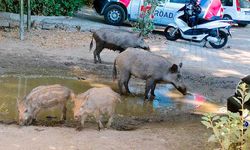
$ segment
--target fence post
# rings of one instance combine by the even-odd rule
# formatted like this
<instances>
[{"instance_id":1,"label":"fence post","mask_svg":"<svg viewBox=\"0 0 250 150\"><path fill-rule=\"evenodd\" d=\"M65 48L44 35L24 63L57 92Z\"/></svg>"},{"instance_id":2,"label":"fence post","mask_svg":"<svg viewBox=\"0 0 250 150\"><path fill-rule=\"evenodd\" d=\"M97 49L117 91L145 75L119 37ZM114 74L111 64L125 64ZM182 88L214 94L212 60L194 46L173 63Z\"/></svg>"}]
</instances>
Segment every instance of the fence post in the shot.
<instances>
[{"instance_id":1,"label":"fence post","mask_svg":"<svg viewBox=\"0 0 250 150\"><path fill-rule=\"evenodd\" d=\"M24 8L23 3L24 5L23 0L20 0L20 19L19 28L20 40L24 40L24 9L23 11Z\"/></svg>"},{"instance_id":2,"label":"fence post","mask_svg":"<svg viewBox=\"0 0 250 150\"><path fill-rule=\"evenodd\" d=\"M31 9L30 0L27 0L27 27L28 33L30 31L31 27Z\"/></svg>"}]
</instances>

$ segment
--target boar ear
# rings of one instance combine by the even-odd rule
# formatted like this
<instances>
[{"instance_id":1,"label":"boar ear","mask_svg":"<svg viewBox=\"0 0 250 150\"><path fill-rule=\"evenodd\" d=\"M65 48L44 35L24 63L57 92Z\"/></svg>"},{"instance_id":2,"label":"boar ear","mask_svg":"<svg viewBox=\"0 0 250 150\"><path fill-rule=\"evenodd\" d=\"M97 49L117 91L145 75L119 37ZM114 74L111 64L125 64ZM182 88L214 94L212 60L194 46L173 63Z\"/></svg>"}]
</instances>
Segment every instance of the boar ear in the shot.
<instances>
[{"instance_id":1,"label":"boar ear","mask_svg":"<svg viewBox=\"0 0 250 150\"><path fill-rule=\"evenodd\" d=\"M181 69L183 65L182 61L179 65L179 66Z\"/></svg>"},{"instance_id":2,"label":"boar ear","mask_svg":"<svg viewBox=\"0 0 250 150\"><path fill-rule=\"evenodd\" d=\"M169 71L172 73L176 73L178 70L178 66L175 64L173 64L172 67L169 68Z\"/></svg>"}]
</instances>

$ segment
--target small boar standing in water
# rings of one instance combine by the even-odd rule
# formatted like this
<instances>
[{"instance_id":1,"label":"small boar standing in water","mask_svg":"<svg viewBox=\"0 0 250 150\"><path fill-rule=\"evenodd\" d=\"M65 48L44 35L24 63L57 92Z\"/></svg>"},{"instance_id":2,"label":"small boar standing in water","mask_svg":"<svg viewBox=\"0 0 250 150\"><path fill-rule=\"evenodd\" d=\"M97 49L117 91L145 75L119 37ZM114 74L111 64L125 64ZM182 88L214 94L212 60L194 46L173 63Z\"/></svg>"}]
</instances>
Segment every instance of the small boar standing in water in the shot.
<instances>
[{"instance_id":1,"label":"small boar standing in water","mask_svg":"<svg viewBox=\"0 0 250 150\"><path fill-rule=\"evenodd\" d=\"M145 42L142 37L138 34L133 33L125 30L117 29L107 29L103 28L105 29L100 29L93 32L92 40L90 44L90 50L92 49L93 45L93 39L95 39L96 43L96 47L93 53L94 55L94 63L97 63L97 61L96 57L98 57L98 62L101 63L100 53L101 53L104 48L105 48L116 51L122 52L126 49L130 47L137 48L141 48L145 50L149 50L150 49L148 45Z\"/></svg>"},{"instance_id":2,"label":"small boar standing in water","mask_svg":"<svg viewBox=\"0 0 250 150\"><path fill-rule=\"evenodd\" d=\"M74 109L73 109L75 121L76 120L81 122L81 126L76 129L80 130L84 127L84 123L86 118L88 115L92 115L95 117L96 121L98 123L98 127L99 131L103 126L101 120L103 115L106 114L109 118L108 122L106 126L108 128L110 127L113 119L113 117L117 103L121 101L120 95L112 90L111 88L107 87L104 87L100 88L93 88L81 94L77 95L75 99L74 100Z\"/></svg>"},{"instance_id":3,"label":"small boar standing in water","mask_svg":"<svg viewBox=\"0 0 250 150\"><path fill-rule=\"evenodd\" d=\"M154 91L157 83L168 83L172 84L175 88L183 94L186 94L187 91L185 86L182 80L180 69L182 66L182 62L179 66L170 62L165 58L149 52L143 50L131 48L128 48L127 50L118 55L114 62L113 73L113 79L116 79L117 73L117 69L120 73L120 75L118 80L118 84L120 92L121 95L122 93L122 88L124 84L127 93L131 93L128 87L128 85L131 75L141 79L146 80L145 97L145 99L148 99L148 94L150 90L153 97L155 96Z\"/></svg>"},{"instance_id":4,"label":"small boar standing in water","mask_svg":"<svg viewBox=\"0 0 250 150\"><path fill-rule=\"evenodd\" d=\"M46 109L55 107L59 107L62 111L62 115L61 118L62 120L66 120L66 110L67 112L66 104L69 99L74 99L74 94L71 90L66 87L56 84L55 85L41 86L39 86L35 88L22 100L17 100L19 116L19 124L22 125L30 125L37 115L41 109Z\"/></svg>"}]
</instances>

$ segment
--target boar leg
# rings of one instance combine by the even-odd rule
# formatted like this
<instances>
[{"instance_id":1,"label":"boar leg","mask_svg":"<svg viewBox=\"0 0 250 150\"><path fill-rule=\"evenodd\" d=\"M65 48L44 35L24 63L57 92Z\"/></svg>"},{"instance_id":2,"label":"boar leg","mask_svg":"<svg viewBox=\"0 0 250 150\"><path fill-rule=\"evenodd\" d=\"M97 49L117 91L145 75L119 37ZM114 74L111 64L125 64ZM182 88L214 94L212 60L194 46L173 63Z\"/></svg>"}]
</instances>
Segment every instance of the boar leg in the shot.
<instances>
[{"instance_id":1,"label":"boar leg","mask_svg":"<svg viewBox=\"0 0 250 150\"><path fill-rule=\"evenodd\" d=\"M113 115L111 115L109 119L107 124L106 125L107 128L110 128L111 125L113 120Z\"/></svg>"},{"instance_id":2,"label":"boar leg","mask_svg":"<svg viewBox=\"0 0 250 150\"><path fill-rule=\"evenodd\" d=\"M109 119L106 125L107 128L110 128L111 125L113 120L115 109L114 110L115 106L114 106L112 107L108 110Z\"/></svg>"},{"instance_id":3,"label":"boar leg","mask_svg":"<svg viewBox=\"0 0 250 150\"><path fill-rule=\"evenodd\" d=\"M103 127L101 120L100 112L98 111L99 112L95 112L94 116L95 116L96 121L98 125L98 130L100 131Z\"/></svg>"},{"instance_id":4,"label":"boar leg","mask_svg":"<svg viewBox=\"0 0 250 150\"><path fill-rule=\"evenodd\" d=\"M66 120L66 116L67 110L66 103L61 106L62 112L61 120L64 121Z\"/></svg>"},{"instance_id":5,"label":"boar leg","mask_svg":"<svg viewBox=\"0 0 250 150\"><path fill-rule=\"evenodd\" d=\"M77 131L81 131L84 127L84 125L87 115L83 114L81 117L81 121L80 124L76 129Z\"/></svg>"},{"instance_id":6,"label":"boar leg","mask_svg":"<svg viewBox=\"0 0 250 150\"><path fill-rule=\"evenodd\" d=\"M98 63L97 62L96 56L97 58L96 48L93 53L94 57L94 63Z\"/></svg>"},{"instance_id":7,"label":"boar leg","mask_svg":"<svg viewBox=\"0 0 250 150\"><path fill-rule=\"evenodd\" d=\"M105 43L100 43L96 45L96 48L94 52L94 60L96 64L97 60L96 57L98 57L98 62L101 63L102 62L100 57L100 53L101 53L103 49L103 44Z\"/></svg>"},{"instance_id":8,"label":"boar leg","mask_svg":"<svg viewBox=\"0 0 250 150\"><path fill-rule=\"evenodd\" d=\"M126 71L121 72L121 76L120 74L121 78L120 76L121 80L121 84L123 84L126 90L126 95L127 93L130 94L131 93L128 86L129 81L131 77L131 76L130 72Z\"/></svg>"},{"instance_id":9,"label":"boar leg","mask_svg":"<svg viewBox=\"0 0 250 150\"><path fill-rule=\"evenodd\" d=\"M120 78L118 81L119 94L120 92L121 96L123 94L122 89L123 85Z\"/></svg>"},{"instance_id":10,"label":"boar leg","mask_svg":"<svg viewBox=\"0 0 250 150\"><path fill-rule=\"evenodd\" d=\"M154 93L156 86L156 82L154 82L153 86L151 88L151 95L155 97L155 93Z\"/></svg>"},{"instance_id":11,"label":"boar leg","mask_svg":"<svg viewBox=\"0 0 250 150\"><path fill-rule=\"evenodd\" d=\"M148 99L148 94L150 90L150 88L151 90L154 85L154 80L152 79L147 79L146 81L145 94L145 99Z\"/></svg>"},{"instance_id":12,"label":"boar leg","mask_svg":"<svg viewBox=\"0 0 250 150\"><path fill-rule=\"evenodd\" d=\"M82 115L81 120L81 126L83 129L85 121L87 117L87 115Z\"/></svg>"},{"instance_id":13,"label":"boar leg","mask_svg":"<svg viewBox=\"0 0 250 150\"><path fill-rule=\"evenodd\" d=\"M102 61L100 57L100 54L102 50L100 50L100 52L99 50L97 54L98 60L99 61L97 62L102 63Z\"/></svg>"},{"instance_id":14,"label":"boar leg","mask_svg":"<svg viewBox=\"0 0 250 150\"><path fill-rule=\"evenodd\" d=\"M129 89L128 84L131 76L130 73L126 79L125 78L124 85L127 93L130 94L131 93Z\"/></svg>"}]
</instances>

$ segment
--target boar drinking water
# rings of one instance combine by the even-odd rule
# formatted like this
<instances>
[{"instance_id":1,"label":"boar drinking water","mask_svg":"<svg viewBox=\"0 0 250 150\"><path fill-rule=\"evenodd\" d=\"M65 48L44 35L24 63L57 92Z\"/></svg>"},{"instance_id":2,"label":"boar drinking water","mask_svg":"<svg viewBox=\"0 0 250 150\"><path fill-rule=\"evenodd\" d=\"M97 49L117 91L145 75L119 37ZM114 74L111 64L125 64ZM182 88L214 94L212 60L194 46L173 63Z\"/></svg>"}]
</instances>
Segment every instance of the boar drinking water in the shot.
<instances>
[{"instance_id":1,"label":"boar drinking water","mask_svg":"<svg viewBox=\"0 0 250 150\"><path fill-rule=\"evenodd\" d=\"M95 39L96 43L96 47L93 53L94 55L94 60L95 64L97 62L97 58L95 57L98 57L98 62L101 63L100 52L105 48L116 51L122 52L129 47L137 48L141 48L147 50L149 50L149 47L145 42L141 36L137 34L132 34L134 33L125 30L111 29L100 29L93 32L92 40L90 44L90 50L92 49L93 45L93 39Z\"/></svg>"},{"instance_id":2,"label":"boar drinking water","mask_svg":"<svg viewBox=\"0 0 250 150\"><path fill-rule=\"evenodd\" d=\"M120 102L120 95L112 90L112 89L108 87L105 87L101 88L93 88L81 94L77 95L74 101L74 110L73 108L74 116L75 120L80 121L82 125L77 129L80 130L83 128L85 120L88 115L92 115L95 117L96 121L98 123L98 127L99 131L103 126L101 120L103 115L106 114L109 118L108 122L106 126L108 128L109 128L112 122L115 109L117 103Z\"/></svg>"},{"instance_id":3,"label":"boar drinking water","mask_svg":"<svg viewBox=\"0 0 250 150\"><path fill-rule=\"evenodd\" d=\"M62 114L61 118L62 120L66 120L66 110L67 112L66 103L67 101L74 98L74 94L71 90L66 87L56 84L57 85L39 86L35 88L22 100L18 100L19 122L20 125L28 125L32 123L33 119L36 119L36 117L40 110L54 107L58 107L62 110Z\"/></svg>"},{"instance_id":4,"label":"boar drinking water","mask_svg":"<svg viewBox=\"0 0 250 150\"><path fill-rule=\"evenodd\" d=\"M184 84L183 83L180 71L181 66L182 68L182 63L179 65L173 64L169 62L166 58L153 54L153 53L141 50L140 49L128 48L127 50L118 55L116 59L115 59L113 71L113 79L115 79L117 75L117 70L119 71L120 75L118 80L118 84L120 92L122 94L122 90L123 84L127 92L130 93L128 86L129 81L131 76L132 75L138 78L146 80L145 97L145 99L148 99L148 94L151 89L151 95L155 97L154 91L157 83L169 83L171 84L181 92L181 93L186 94L186 88Z\"/></svg>"}]
</instances>

